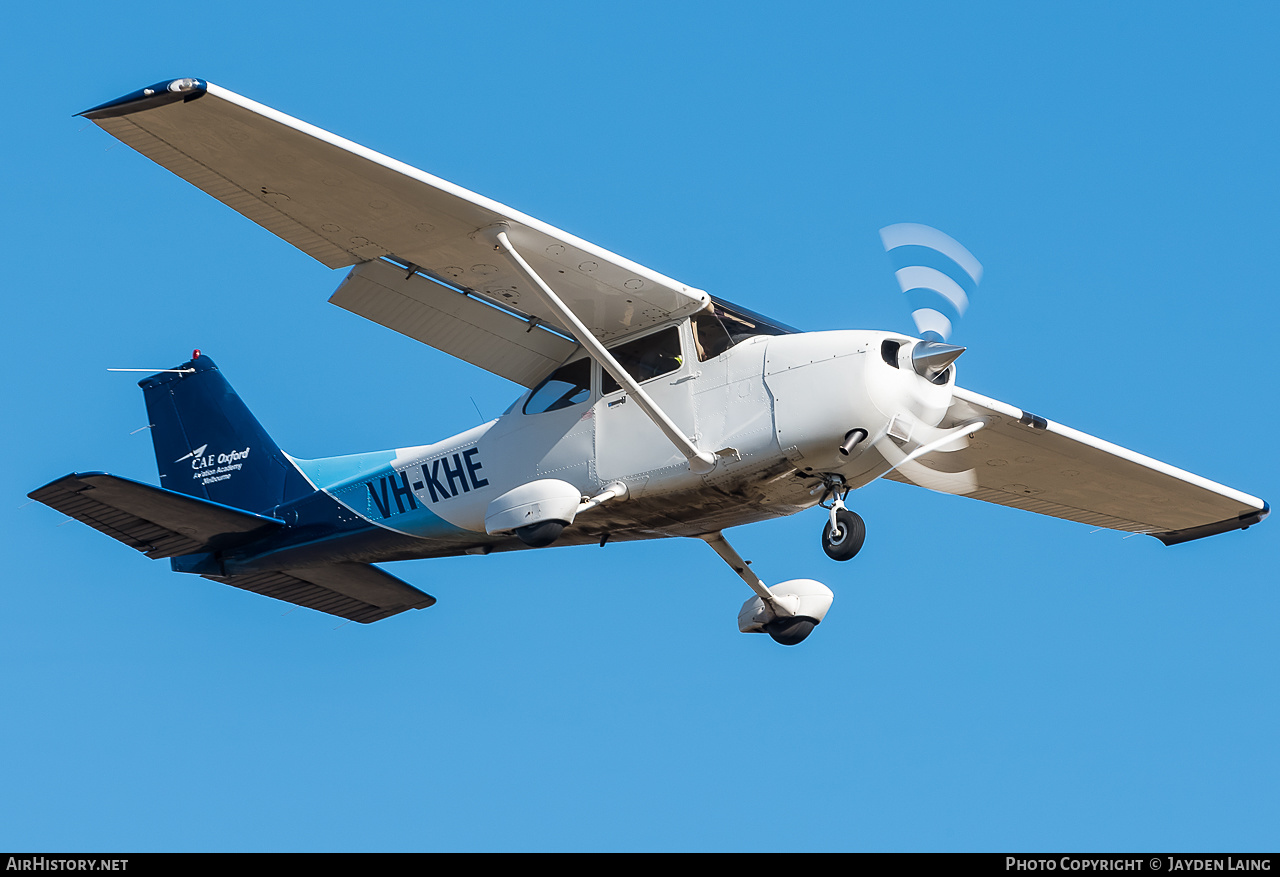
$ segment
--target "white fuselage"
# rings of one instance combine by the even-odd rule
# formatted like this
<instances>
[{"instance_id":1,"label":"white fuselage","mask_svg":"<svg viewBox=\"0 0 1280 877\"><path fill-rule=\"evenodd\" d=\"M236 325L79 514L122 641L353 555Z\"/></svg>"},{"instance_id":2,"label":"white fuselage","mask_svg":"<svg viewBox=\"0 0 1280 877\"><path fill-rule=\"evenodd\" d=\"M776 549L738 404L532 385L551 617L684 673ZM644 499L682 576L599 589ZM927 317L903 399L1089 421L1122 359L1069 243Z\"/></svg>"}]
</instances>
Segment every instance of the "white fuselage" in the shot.
<instances>
[{"instance_id":1,"label":"white fuselage","mask_svg":"<svg viewBox=\"0 0 1280 877\"><path fill-rule=\"evenodd\" d=\"M873 447L903 411L931 427L945 413L953 378L938 387L886 359L883 344L900 344L904 358L915 340L889 333L851 330L751 337L708 359L700 359L689 320L678 326L683 355L672 371L642 382L643 389L700 448L718 454L714 470L700 476L623 389L604 390L600 366L591 361L590 394L555 410L525 413L531 390L497 420L431 445L398 449L388 464L324 488L346 505L383 527L416 536L468 542L480 547L511 540L486 533L485 518L491 501L513 488L542 478L568 482L586 498L617 481L627 486L626 498L586 511L564 535L565 545L609 538L621 540L700 534L763 519L788 515L817 504L823 476L837 475L854 488L882 474L891 465ZM853 429L865 429L869 438L847 457L839 453L840 442Z\"/></svg>"}]
</instances>

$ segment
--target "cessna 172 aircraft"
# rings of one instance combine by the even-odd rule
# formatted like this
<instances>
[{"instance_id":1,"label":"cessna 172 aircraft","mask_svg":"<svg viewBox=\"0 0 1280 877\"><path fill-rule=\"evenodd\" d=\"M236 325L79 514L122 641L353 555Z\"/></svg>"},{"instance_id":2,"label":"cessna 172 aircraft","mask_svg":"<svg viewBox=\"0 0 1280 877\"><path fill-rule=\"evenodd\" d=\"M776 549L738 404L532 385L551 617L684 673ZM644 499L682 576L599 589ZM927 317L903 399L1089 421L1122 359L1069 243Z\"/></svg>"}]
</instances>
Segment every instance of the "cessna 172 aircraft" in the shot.
<instances>
[{"instance_id":1,"label":"cessna 172 aircraft","mask_svg":"<svg viewBox=\"0 0 1280 877\"><path fill-rule=\"evenodd\" d=\"M885 331L800 332L643 267L524 214L204 81L182 78L154 85L82 113L112 135L331 268L354 266L330 299L337 305L529 388L500 418L434 444L313 460L294 459L278 448L206 355L141 380L161 479L161 488L97 472L69 474L29 495L155 558L170 558L173 569L364 623L434 604L434 598L372 565L376 562L676 536L702 538L755 592L738 613L739 629L798 644L825 617L834 595L816 580L764 584L721 535L729 527L792 514L820 504L829 509L822 546L833 559L849 560L862 546L864 523L845 506L849 492L883 477L1091 525L1153 536L1168 545L1247 527L1267 517L1269 506L1255 498L957 386L955 362L964 349L945 343L945 327L918 338Z\"/></svg>"}]
</instances>

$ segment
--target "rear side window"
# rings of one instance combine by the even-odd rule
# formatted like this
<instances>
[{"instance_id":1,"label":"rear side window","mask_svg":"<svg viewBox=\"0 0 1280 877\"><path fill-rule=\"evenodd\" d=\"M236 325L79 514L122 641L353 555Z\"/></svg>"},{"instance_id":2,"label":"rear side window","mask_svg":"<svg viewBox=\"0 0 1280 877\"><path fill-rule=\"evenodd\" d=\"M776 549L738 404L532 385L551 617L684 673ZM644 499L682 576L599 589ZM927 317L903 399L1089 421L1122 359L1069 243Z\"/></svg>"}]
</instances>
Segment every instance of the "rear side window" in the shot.
<instances>
[{"instance_id":1,"label":"rear side window","mask_svg":"<svg viewBox=\"0 0 1280 877\"><path fill-rule=\"evenodd\" d=\"M563 409L587 400L590 395L590 359L583 358L561 367L541 382L533 391L524 405L523 412L530 415Z\"/></svg>"},{"instance_id":2,"label":"rear side window","mask_svg":"<svg viewBox=\"0 0 1280 877\"><path fill-rule=\"evenodd\" d=\"M671 327L636 340L624 343L609 349L610 354L621 364L626 372L638 383L675 371L682 365L682 360L678 328ZM618 382L605 371L602 378L602 393L606 394L620 389Z\"/></svg>"}]
</instances>

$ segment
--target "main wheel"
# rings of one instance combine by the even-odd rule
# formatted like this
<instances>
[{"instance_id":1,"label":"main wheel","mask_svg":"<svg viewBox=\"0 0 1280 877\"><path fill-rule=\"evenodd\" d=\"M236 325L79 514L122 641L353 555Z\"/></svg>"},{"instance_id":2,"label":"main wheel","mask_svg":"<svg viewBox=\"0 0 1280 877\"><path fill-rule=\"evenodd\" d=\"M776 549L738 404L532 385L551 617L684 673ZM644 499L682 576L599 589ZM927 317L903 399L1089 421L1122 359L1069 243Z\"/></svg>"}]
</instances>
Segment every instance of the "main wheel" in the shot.
<instances>
[{"instance_id":1,"label":"main wheel","mask_svg":"<svg viewBox=\"0 0 1280 877\"><path fill-rule=\"evenodd\" d=\"M838 561L846 561L857 555L864 543L866 534L864 521L859 515L846 509L840 509L835 513L838 532L834 532L829 520L822 534L822 544L824 552L831 558Z\"/></svg>"},{"instance_id":2,"label":"main wheel","mask_svg":"<svg viewBox=\"0 0 1280 877\"><path fill-rule=\"evenodd\" d=\"M515 530L516 535L527 545L534 548L547 547L557 540L567 525L564 521L550 520L520 527Z\"/></svg>"}]
</instances>

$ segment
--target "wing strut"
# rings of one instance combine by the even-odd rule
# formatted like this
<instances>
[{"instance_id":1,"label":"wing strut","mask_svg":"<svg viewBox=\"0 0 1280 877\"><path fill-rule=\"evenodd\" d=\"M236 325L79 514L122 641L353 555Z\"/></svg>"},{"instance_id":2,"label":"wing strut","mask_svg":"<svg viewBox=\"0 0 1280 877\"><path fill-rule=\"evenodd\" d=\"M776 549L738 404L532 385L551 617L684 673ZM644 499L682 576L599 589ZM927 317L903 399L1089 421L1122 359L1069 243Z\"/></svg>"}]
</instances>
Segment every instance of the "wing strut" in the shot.
<instances>
[{"instance_id":1,"label":"wing strut","mask_svg":"<svg viewBox=\"0 0 1280 877\"><path fill-rule=\"evenodd\" d=\"M477 233L494 241L496 251L505 251L519 271L532 283L543 303L570 328L576 338L596 361L627 391L645 413L688 461L690 469L696 474L710 473L716 465L716 455L698 448L617 361L516 250L508 238L506 224L500 223L481 230Z\"/></svg>"}]
</instances>

